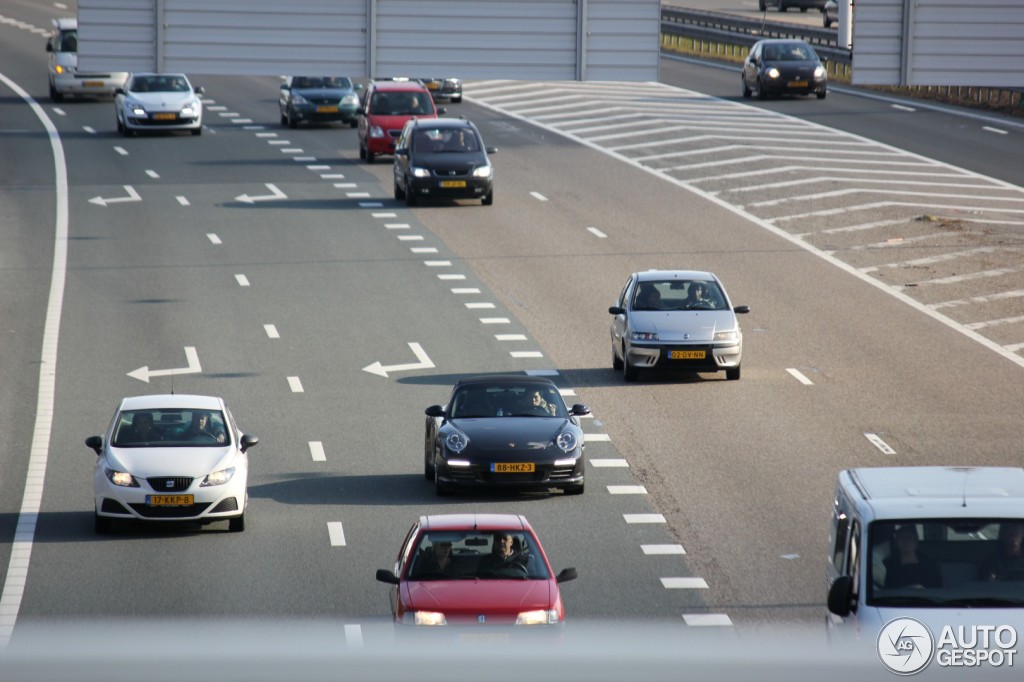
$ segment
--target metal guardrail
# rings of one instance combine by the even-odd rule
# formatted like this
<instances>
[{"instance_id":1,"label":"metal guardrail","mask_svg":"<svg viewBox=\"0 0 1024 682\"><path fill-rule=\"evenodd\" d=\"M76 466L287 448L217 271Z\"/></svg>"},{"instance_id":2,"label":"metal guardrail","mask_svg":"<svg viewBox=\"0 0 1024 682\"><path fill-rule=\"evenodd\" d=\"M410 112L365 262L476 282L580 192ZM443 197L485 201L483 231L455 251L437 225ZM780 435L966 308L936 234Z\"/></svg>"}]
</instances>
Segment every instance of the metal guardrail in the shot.
<instances>
[{"instance_id":1,"label":"metal guardrail","mask_svg":"<svg viewBox=\"0 0 1024 682\"><path fill-rule=\"evenodd\" d=\"M759 40L766 38L788 38L801 39L813 45L821 58L841 64L852 64L852 55L850 51L838 47L836 30L831 29L808 27L788 23L747 19L741 17L696 10L661 7L661 30L663 34L749 47Z\"/></svg>"}]
</instances>

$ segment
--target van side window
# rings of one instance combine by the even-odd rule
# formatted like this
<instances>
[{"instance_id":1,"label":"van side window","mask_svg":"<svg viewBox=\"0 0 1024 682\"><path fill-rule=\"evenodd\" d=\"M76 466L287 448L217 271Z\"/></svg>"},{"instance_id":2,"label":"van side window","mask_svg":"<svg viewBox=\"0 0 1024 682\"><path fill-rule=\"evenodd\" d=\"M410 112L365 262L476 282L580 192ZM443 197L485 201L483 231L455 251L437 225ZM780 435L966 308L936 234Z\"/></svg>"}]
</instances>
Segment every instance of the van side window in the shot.
<instances>
[{"instance_id":1,"label":"van side window","mask_svg":"<svg viewBox=\"0 0 1024 682\"><path fill-rule=\"evenodd\" d=\"M844 572L849 526L849 522L844 514L836 513L834 518L835 534L835 539L833 560L833 564L841 574Z\"/></svg>"},{"instance_id":2,"label":"van side window","mask_svg":"<svg viewBox=\"0 0 1024 682\"><path fill-rule=\"evenodd\" d=\"M860 583L860 562L859 557L860 551L860 523L855 519L849 524L850 530L850 536L849 549L847 559L848 561L845 573L852 577L853 587L853 596L855 599L859 595Z\"/></svg>"}]
</instances>

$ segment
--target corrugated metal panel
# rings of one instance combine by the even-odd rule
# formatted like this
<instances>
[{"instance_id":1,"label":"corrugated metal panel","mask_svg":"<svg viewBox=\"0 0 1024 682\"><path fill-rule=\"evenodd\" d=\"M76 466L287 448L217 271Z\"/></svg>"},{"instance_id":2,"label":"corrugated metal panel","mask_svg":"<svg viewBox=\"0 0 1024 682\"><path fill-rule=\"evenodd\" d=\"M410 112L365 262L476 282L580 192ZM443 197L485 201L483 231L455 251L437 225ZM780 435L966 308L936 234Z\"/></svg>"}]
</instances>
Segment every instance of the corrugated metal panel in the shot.
<instances>
[{"instance_id":1,"label":"corrugated metal panel","mask_svg":"<svg viewBox=\"0 0 1024 682\"><path fill-rule=\"evenodd\" d=\"M952 85L990 87L1021 87L1024 83L1024 42L1020 38L1024 33L1024 2L1019 0L881 0L857 0L854 17L853 77L856 84L907 85Z\"/></svg>"},{"instance_id":2,"label":"corrugated metal panel","mask_svg":"<svg viewBox=\"0 0 1024 682\"><path fill-rule=\"evenodd\" d=\"M660 23L659 0L288 0L101 0L79 0L80 64L85 69L182 71L190 74L267 75L292 74L343 74L358 77L383 77L400 75L557 80L591 79L644 81L657 79Z\"/></svg>"}]
</instances>

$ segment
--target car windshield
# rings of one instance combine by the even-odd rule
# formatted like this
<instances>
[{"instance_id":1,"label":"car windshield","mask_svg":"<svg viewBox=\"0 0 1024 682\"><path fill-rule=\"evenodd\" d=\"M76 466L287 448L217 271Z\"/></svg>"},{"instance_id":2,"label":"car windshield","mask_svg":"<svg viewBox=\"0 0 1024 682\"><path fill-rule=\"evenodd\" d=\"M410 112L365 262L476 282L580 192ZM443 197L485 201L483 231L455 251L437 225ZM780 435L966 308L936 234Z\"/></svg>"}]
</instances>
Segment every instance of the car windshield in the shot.
<instances>
[{"instance_id":1,"label":"car windshield","mask_svg":"<svg viewBox=\"0 0 1024 682\"><path fill-rule=\"evenodd\" d=\"M292 82L292 87L305 89L320 88L347 89L351 88L351 81L345 77L295 77Z\"/></svg>"},{"instance_id":2,"label":"car windshield","mask_svg":"<svg viewBox=\"0 0 1024 682\"><path fill-rule=\"evenodd\" d=\"M640 282L633 293L632 310L638 311L718 310L726 308L725 299L717 283L712 280L672 280L645 281Z\"/></svg>"},{"instance_id":3,"label":"car windshield","mask_svg":"<svg viewBox=\"0 0 1024 682\"><path fill-rule=\"evenodd\" d=\"M787 43L783 44L774 44L765 46L765 59L769 61L812 61L816 59L816 55L811 47L804 43Z\"/></svg>"},{"instance_id":4,"label":"car windshield","mask_svg":"<svg viewBox=\"0 0 1024 682\"><path fill-rule=\"evenodd\" d=\"M501 417L567 418L568 413L563 400L557 388L549 384L509 383L510 384L495 383L484 385L471 385L463 387L454 395L451 401L450 419Z\"/></svg>"},{"instance_id":5,"label":"car windshield","mask_svg":"<svg viewBox=\"0 0 1024 682\"><path fill-rule=\"evenodd\" d=\"M431 103L430 96L427 92L375 92L372 97L371 104L371 113L379 115L409 116L418 115L432 115L434 111Z\"/></svg>"},{"instance_id":6,"label":"car windshield","mask_svg":"<svg viewBox=\"0 0 1024 682\"><path fill-rule=\"evenodd\" d=\"M869 530L868 585L867 605L874 606L970 607L1019 607L1024 605L1024 519L979 519L892 520L872 522Z\"/></svg>"},{"instance_id":7,"label":"car windshield","mask_svg":"<svg viewBox=\"0 0 1024 682\"><path fill-rule=\"evenodd\" d=\"M420 153L457 153L480 152L481 146L476 134L472 129L464 128L438 128L424 129L420 128L416 132L413 141L413 151Z\"/></svg>"},{"instance_id":8,"label":"car windshield","mask_svg":"<svg viewBox=\"0 0 1024 682\"><path fill-rule=\"evenodd\" d=\"M180 409L153 409L149 410L125 410L118 416L111 445L115 447L135 448L140 447L194 447L199 446L220 447L230 442L229 432L225 427L224 412L217 410Z\"/></svg>"},{"instance_id":9,"label":"car windshield","mask_svg":"<svg viewBox=\"0 0 1024 682\"><path fill-rule=\"evenodd\" d=\"M60 33L60 37L57 43L57 52L77 52L77 30L68 30Z\"/></svg>"},{"instance_id":10,"label":"car windshield","mask_svg":"<svg viewBox=\"0 0 1024 682\"><path fill-rule=\"evenodd\" d=\"M191 90L186 79L181 76L152 75L154 76L140 76L133 78L129 90L136 93L157 92L188 92Z\"/></svg>"},{"instance_id":11,"label":"car windshield","mask_svg":"<svg viewBox=\"0 0 1024 682\"><path fill-rule=\"evenodd\" d=\"M510 531L457 531L429 532L421 535L411 557L407 578L413 580L547 580L550 575L540 550L530 533L520 530Z\"/></svg>"}]
</instances>

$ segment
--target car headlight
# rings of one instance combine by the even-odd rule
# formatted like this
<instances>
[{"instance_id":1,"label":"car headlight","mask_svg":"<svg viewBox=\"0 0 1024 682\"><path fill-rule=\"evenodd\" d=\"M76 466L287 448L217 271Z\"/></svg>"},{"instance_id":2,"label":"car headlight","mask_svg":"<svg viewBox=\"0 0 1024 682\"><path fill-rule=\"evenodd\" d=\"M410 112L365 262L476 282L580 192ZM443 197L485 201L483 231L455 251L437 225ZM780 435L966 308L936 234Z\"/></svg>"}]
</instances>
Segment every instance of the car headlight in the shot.
<instances>
[{"instance_id":1,"label":"car headlight","mask_svg":"<svg viewBox=\"0 0 1024 682\"><path fill-rule=\"evenodd\" d=\"M767 76L771 79L776 79L780 77L780 73L778 69L774 67L767 70Z\"/></svg>"},{"instance_id":2,"label":"car headlight","mask_svg":"<svg viewBox=\"0 0 1024 682\"><path fill-rule=\"evenodd\" d=\"M820 80L825 79L827 75L826 69L820 65L815 68L814 73L814 78Z\"/></svg>"},{"instance_id":3,"label":"car headlight","mask_svg":"<svg viewBox=\"0 0 1024 682\"><path fill-rule=\"evenodd\" d=\"M570 430L563 430L556 436L555 441L556 444L559 449L564 452L571 452L578 446L578 439L575 433Z\"/></svg>"},{"instance_id":4,"label":"car headlight","mask_svg":"<svg viewBox=\"0 0 1024 682\"><path fill-rule=\"evenodd\" d=\"M136 488L140 487L138 482L130 473L117 471L110 469L105 469L105 473L109 481L117 486L124 487L129 487Z\"/></svg>"},{"instance_id":5,"label":"car headlight","mask_svg":"<svg viewBox=\"0 0 1024 682\"><path fill-rule=\"evenodd\" d=\"M306 105L309 103L307 99L301 95L293 92L292 99L293 104L300 105Z\"/></svg>"},{"instance_id":6,"label":"car headlight","mask_svg":"<svg viewBox=\"0 0 1024 682\"><path fill-rule=\"evenodd\" d=\"M423 178L430 177L431 174L429 170L425 168L415 167L411 167L411 172L414 177Z\"/></svg>"},{"instance_id":7,"label":"car headlight","mask_svg":"<svg viewBox=\"0 0 1024 682\"><path fill-rule=\"evenodd\" d=\"M380 138L384 137L384 133L383 129L379 126L374 125L370 127L369 134L371 138Z\"/></svg>"},{"instance_id":8,"label":"car headlight","mask_svg":"<svg viewBox=\"0 0 1024 682\"><path fill-rule=\"evenodd\" d=\"M232 478L235 471L235 467L231 467L211 473L206 476L201 484L201 487L211 487L225 484Z\"/></svg>"},{"instance_id":9,"label":"car headlight","mask_svg":"<svg viewBox=\"0 0 1024 682\"><path fill-rule=\"evenodd\" d=\"M555 609L537 610L518 613L515 623L517 625L551 625L558 624L558 611Z\"/></svg>"},{"instance_id":10,"label":"car headlight","mask_svg":"<svg viewBox=\"0 0 1024 682\"><path fill-rule=\"evenodd\" d=\"M659 336L657 332L645 332L633 331L631 334L631 339L634 341L655 341L659 340Z\"/></svg>"},{"instance_id":11,"label":"car headlight","mask_svg":"<svg viewBox=\"0 0 1024 682\"><path fill-rule=\"evenodd\" d=\"M446 619L444 614L440 612L416 611L414 614L414 623L418 626L442 626L447 625Z\"/></svg>"},{"instance_id":12,"label":"car headlight","mask_svg":"<svg viewBox=\"0 0 1024 682\"><path fill-rule=\"evenodd\" d=\"M62 75L64 72L64 68L60 65L59 64L55 66L55 73L58 75Z\"/></svg>"},{"instance_id":13,"label":"car headlight","mask_svg":"<svg viewBox=\"0 0 1024 682\"><path fill-rule=\"evenodd\" d=\"M181 109L180 114L183 117L191 117L195 116L198 111L199 107L199 102L193 102L186 105Z\"/></svg>"},{"instance_id":14,"label":"car headlight","mask_svg":"<svg viewBox=\"0 0 1024 682\"><path fill-rule=\"evenodd\" d=\"M445 438L445 445L450 452L457 453L461 453L469 445L469 438L464 434L460 432L452 432Z\"/></svg>"},{"instance_id":15,"label":"car headlight","mask_svg":"<svg viewBox=\"0 0 1024 682\"><path fill-rule=\"evenodd\" d=\"M347 105L358 105L358 98L355 94L351 94L343 97L340 104Z\"/></svg>"},{"instance_id":16,"label":"car headlight","mask_svg":"<svg viewBox=\"0 0 1024 682\"><path fill-rule=\"evenodd\" d=\"M492 176L492 168L489 164L487 165L478 167L473 170L473 176L475 177L488 178Z\"/></svg>"},{"instance_id":17,"label":"car headlight","mask_svg":"<svg viewBox=\"0 0 1024 682\"><path fill-rule=\"evenodd\" d=\"M128 102L126 106L130 110L133 115L138 116L146 116L146 111L144 107L140 104L135 102Z\"/></svg>"},{"instance_id":18,"label":"car headlight","mask_svg":"<svg viewBox=\"0 0 1024 682\"><path fill-rule=\"evenodd\" d=\"M714 333L713 338L714 341L734 341L738 339L738 333L735 329L730 331L718 331Z\"/></svg>"}]
</instances>

